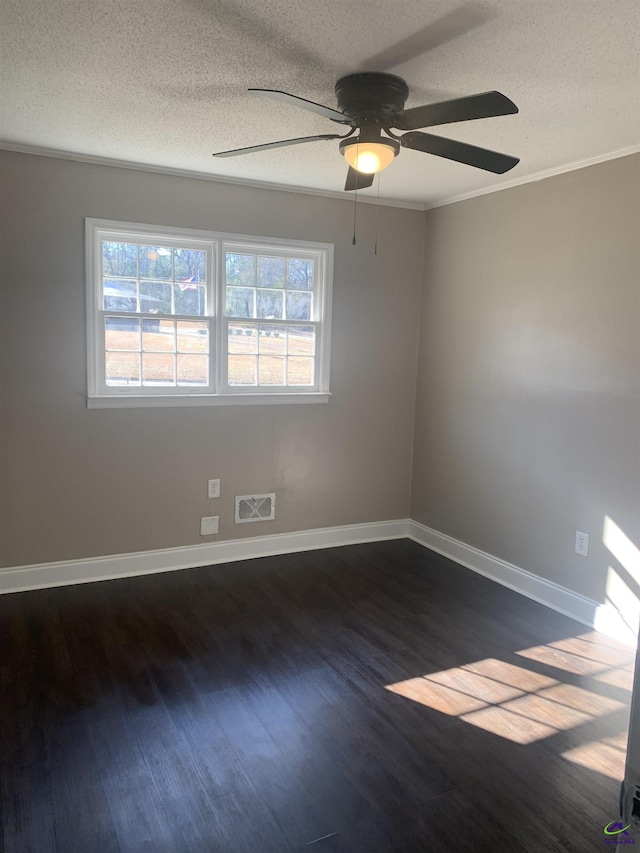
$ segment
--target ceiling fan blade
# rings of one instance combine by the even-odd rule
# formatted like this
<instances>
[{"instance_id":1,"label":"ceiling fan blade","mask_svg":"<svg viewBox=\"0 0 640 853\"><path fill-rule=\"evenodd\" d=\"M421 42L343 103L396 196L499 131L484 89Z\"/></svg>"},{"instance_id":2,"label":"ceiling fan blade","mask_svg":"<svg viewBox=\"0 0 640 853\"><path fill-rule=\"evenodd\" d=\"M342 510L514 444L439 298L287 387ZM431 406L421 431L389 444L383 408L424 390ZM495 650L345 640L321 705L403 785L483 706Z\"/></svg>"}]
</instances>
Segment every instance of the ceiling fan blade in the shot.
<instances>
[{"instance_id":1,"label":"ceiling fan blade","mask_svg":"<svg viewBox=\"0 0 640 853\"><path fill-rule=\"evenodd\" d=\"M393 126L403 130L409 130L462 121L513 114L518 113L518 107L508 98L499 92L491 91L433 104L424 105L395 113Z\"/></svg>"},{"instance_id":2,"label":"ceiling fan blade","mask_svg":"<svg viewBox=\"0 0 640 853\"><path fill-rule=\"evenodd\" d=\"M336 122L351 125L353 120L342 112L315 102L282 91L257 88L251 88L247 90L273 99L279 101L308 110Z\"/></svg>"},{"instance_id":3,"label":"ceiling fan blade","mask_svg":"<svg viewBox=\"0 0 640 853\"><path fill-rule=\"evenodd\" d=\"M510 170L519 162L518 158L481 148L465 143L417 131L412 131L402 135L399 139L401 145L406 148L417 150L455 161L498 174L502 174Z\"/></svg>"},{"instance_id":4,"label":"ceiling fan blade","mask_svg":"<svg viewBox=\"0 0 640 853\"><path fill-rule=\"evenodd\" d=\"M350 166L349 168L345 185L345 191L358 190L369 187L373 184L375 175L360 172Z\"/></svg>"},{"instance_id":5,"label":"ceiling fan blade","mask_svg":"<svg viewBox=\"0 0 640 853\"><path fill-rule=\"evenodd\" d=\"M213 157L229 157L277 148L315 141L322 140L330 140L344 138L338 134L326 134L320 135L289 139L268 143L213 153Z\"/></svg>"}]
</instances>

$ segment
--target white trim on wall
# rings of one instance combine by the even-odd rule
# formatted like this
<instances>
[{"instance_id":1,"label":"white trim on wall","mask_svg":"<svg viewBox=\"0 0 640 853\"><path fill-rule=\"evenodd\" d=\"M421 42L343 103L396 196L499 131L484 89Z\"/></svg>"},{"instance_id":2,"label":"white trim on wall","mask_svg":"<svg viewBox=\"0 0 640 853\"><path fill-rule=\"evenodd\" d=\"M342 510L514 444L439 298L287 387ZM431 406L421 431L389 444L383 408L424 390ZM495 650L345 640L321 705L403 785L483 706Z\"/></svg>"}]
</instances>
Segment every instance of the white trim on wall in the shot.
<instances>
[{"instance_id":1,"label":"white trim on wall","mask_svg":"<svg viewBox=\"0 0 640 853\"><path fill-rule=\"evenodd\" d=\"M407 520L396 520L351 525L222 541L172 548L0 569L0 593L7 593L157 573L212 565L261 557L361 543L407 538Z\"/></svg>"},{"instance_id":2,"label":"white trim on wall","mask_svg":"<svg viewBox=\"0 0 640 853\"><path fill-rule=\"evenodd\" d=\"M624 643L635 646L637 638L612 605L598 603L567 588L522 569L510 563L412 520L408 524L408 535L410 539L488 578L552 609L576 620Z\"/></svg>"},{"instance_id":3,"label":"white trim on wall","mask_svg":"<svg viewBox=\"0 0 640 853\"><path fill-rule=\"evenodd\" d=\"M36 146L0 140L0 150L4 150L68 160L97 165L102 165L236 185L246 187L304 194L352 202L354 198L342 191L333 191L304 187L300 187L212 174L184 169L147 164ZM415 202L400 200L377 198L372 195L358 194L358 202L422 211L451 204L519 186L629 155L640 152L640 144L625 148L518 177L469 192L431 202Z\"/></svg>"},{"instance_id":4,"label":"white trim on wall","mask_svg":"<svg viewBox=\"0 0 640 853\"><path fill-rule=\"evenodd\" d=\"M214 174L192 170L121 160L113 158L16 143L0 140L0 149L14 152L74 161L89 164L107 166L210 181L244 187L302 194L330 198L353 203L353 195L341 191L323 190L315 188L295 186ZM358 203L363 203L417 210L425 210L424 203L378 198L374 195L368 196L358 192Z\"/></svg>"},{"instance_id":5,"label":"white trim on wall","mask_svg":"<svg viewBox=\"0 0 640 853\"><path fill-rule=\"evenodd\" d=\"M486 187L440 200L426 206L426 210L448 205L480 196L512 188L529 183L543 180L569 172L589 167L601 163L631 155L640 152L640 145L635 145L598 156L564 164L560 166L540 171L502 182L498 185Z\"/></svg>"},{"instance_id":6,"label":"white trim on wall","mask_svg":"<svg viewBox=\"0 0 640 853\"><path fill-rule=\"evenodd\" d=\"M261 557L363 543L408 538L430 550L577 621L634 647L638 639L611 605L599 603L410 519L398 519L231 540L149 551L23 566L0 569L0 593L10 593L207 566Z\"/></svg>"}]
</instances>

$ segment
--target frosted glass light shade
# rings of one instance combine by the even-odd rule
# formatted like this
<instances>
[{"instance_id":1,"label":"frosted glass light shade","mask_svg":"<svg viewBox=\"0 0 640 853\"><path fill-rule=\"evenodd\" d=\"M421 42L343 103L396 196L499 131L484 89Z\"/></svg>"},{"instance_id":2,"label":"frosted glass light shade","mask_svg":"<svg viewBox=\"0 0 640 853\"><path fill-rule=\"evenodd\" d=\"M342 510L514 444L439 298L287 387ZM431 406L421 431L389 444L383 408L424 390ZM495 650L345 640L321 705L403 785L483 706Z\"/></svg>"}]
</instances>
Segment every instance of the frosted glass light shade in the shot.
<instances>
[{"instance_id":1,"label":"frosted glass light shade","mask_svg":"<svg viewBox=\"0 0 640 853\"><path fill-rule=\"evenodd\" d=\"M377 173L387 167L393 160L397 152L391 144L376 142L363 142L359 141L345 146L343 152L345 158L351 167L362 173L369 174Z\"/></svg>"}]
</instances>

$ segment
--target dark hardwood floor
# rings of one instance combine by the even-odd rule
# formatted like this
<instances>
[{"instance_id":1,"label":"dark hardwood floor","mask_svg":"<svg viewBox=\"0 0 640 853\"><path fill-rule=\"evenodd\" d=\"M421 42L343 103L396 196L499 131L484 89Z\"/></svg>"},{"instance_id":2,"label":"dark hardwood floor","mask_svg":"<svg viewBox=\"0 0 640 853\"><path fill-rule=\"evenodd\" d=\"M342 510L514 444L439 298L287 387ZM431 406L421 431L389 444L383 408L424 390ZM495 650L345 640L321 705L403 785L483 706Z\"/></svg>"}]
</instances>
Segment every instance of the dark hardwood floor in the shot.
<instances>
[{"instance_id":1,"label":"dark hardwood floor","mask_svg":"<svg viewBox=\"0 0 640 853\"><path fill-rule=\"evenodd\" d=\"M0 597L2 801L6 853L145 851L360 852L413 851L593 851L602 849L604 825L616 817L633 663L631 650L405 540L310 552L185 571Z\"/></svg>"}]
</instances>

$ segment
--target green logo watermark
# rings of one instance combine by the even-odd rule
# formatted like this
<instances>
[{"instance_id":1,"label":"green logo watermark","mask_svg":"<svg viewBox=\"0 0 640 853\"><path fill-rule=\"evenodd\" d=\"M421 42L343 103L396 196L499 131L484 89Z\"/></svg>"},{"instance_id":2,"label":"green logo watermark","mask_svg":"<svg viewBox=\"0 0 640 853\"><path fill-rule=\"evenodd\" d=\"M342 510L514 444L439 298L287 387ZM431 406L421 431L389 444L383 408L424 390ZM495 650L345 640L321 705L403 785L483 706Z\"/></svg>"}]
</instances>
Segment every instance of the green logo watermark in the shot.
<instances>
[{"instance_id":1,"label":"green logo watermark","mask_svg":"<svg viewBox=\"0 0 640 853\"><path fill-rule=\"evenodd\" d=\"M621 820L613 820L603 828L603 833L607 837L603 843L619 845L624 844L636 844L636 839L631 837L627 831L631 828L631 824L624 826Z\"/></svg>"}]
</instances>

